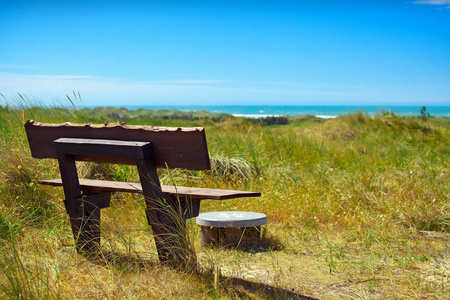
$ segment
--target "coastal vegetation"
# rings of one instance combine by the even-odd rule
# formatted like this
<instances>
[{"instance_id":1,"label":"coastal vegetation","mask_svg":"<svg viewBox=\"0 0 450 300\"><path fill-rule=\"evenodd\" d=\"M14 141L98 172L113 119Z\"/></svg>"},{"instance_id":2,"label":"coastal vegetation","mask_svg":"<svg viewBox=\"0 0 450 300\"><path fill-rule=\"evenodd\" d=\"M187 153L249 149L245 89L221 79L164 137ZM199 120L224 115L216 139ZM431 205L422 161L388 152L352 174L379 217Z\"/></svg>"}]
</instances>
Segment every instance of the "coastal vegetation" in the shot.
<instances>
[{"instance_id":1,"label":"coastal vegetation","mask_svg":"<svg viewBox=\"0 0 450 300\"><path fill-rule=\"evenodd\" d=\"M204 112L127 110L118 108L79 109L47 108L29 105L13 106L0 106L0 298L10 299L123 299L147 298L168 299L279 299L305 296L323 299L447 299L450 295L450 124L449 118L423 117L400 117L388 112L382 112L372 117L361 112L327 120L306 116L275 118L266 122ZM196 272L178 270L159 264L150 228L146 225L142 200L139 196L118 194L114 196L111 207L103 210L102 220L103 256L91 261L76 253L63 203L63 189L40 186L37 181L59 177L58 164L53 160L39 160L31 158L23 125L29 119L44 122L60 123L64 122L83 123L125 122L131 124L166 126L205 126L212 167L210 171L159 170L163 183L186 186L259 191L262 197L221 201L202 201L201 211L236 210L261 212L267 214L269 220L262 243L249 251L199 247L200 232L194 221L188 222L188 229L197 252L198 268ZM79 163L80 176L89 178L138 181L136 170L130 166L114 166ZM219 269L221 274L218 283L213 278Z\"/></svg>"}]
</instances>

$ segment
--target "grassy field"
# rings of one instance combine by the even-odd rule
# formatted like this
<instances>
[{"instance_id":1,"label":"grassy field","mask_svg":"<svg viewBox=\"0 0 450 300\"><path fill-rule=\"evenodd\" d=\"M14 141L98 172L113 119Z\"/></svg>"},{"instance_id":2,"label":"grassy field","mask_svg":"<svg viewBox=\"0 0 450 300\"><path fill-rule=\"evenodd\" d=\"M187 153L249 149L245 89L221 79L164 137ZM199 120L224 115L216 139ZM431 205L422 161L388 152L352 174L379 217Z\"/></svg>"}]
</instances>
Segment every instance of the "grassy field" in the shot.
<instances>
[{"instance_id":1,"label":"grassy field","mask_svg":"<svg viewBox=\"0 0 450 300\"><path fill-rule=\"evenodd\" d=\"M189 233L196 249L198 272L171 269L158 263L150 227L146 225L142 199L134 195L114 195L111 207L102 211L102 256L90 261L75 252L68 219L61 201L64 197L61 189L39 186L36 180L59 178L57 162L31 158L23 126L28 118L42 122L87 122L124 121L117 110L99 114L75 109L47 109L29 106L24 108L0 107L0 298L11 299L148 299L284 299L310 297L320 299L450 299L450 120L446 118L401 118L386 112L373 117L360 113L323 121L308 117L291 118L289 125L264 126L230 116L164 117L139 112L139 117L127 118L127 123L170 126L205 126L213 169L209 171L160 170L160 179L166 184L214 188L260 191L263 197L222 201L202 201L201 212L220 210L242 210L266 213L269 221L263 242L252 251L221 249L200 249L199 230L194 221L188 223ZM101 166L80 162L79 168L81 177L135 181L138 177L134 168L129 166ZM214 283L214 273L218 266L220 272L219 285Z\"/></svg>"}]
</instances>

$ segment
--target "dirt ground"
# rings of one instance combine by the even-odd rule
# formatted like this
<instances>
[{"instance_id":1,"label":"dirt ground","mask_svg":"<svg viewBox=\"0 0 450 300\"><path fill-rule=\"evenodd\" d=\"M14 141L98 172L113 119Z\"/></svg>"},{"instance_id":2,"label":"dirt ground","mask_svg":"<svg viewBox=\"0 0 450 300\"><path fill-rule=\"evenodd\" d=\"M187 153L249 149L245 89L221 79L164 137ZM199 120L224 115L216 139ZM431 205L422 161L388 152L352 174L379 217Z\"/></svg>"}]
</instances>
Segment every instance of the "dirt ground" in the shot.
<instances>
[{"instance_id":1,"label":"dirt ground","mask_svg":"<svg viewBox=\"0 0 450 300\"><path fill-rule=\"evenodd\" d=\"M260 247L249 251L204 247L197 247L198 260L201 266L206 267L219 266L222 281L232 280L237 285L250 292L263 292L270 297L278 299L420 299L450 299L450 251L441 258L428 257L422 261L411 259L407 261L392 256L382 257L375 254L366 253L359 255L352 249L344 250L342 254L328 245L299 240L294 238L281 243L268 237ZM425 242L440 243L445 249L450 249L450 234L427 235L423 237ZM271 229L275 236L287 236L282 226L272 225ZM295 237L295 233L289 235Z\"/></svg>"}]
</instances>

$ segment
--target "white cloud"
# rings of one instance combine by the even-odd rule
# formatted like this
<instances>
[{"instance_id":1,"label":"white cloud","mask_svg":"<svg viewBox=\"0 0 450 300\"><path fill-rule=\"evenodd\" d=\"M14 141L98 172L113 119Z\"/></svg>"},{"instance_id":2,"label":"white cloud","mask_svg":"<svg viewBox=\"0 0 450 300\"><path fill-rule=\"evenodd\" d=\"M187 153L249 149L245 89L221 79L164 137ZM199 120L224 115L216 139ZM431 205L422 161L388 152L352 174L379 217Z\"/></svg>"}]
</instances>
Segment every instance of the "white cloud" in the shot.
<instances>
[{"instance_id":1,"label":"white cloud","mask_svg":"<svg viewBox=\"0 0 450 300\"><path fill-rule=\"evenodd\" d=\"M115 78L80 75L28 75L5 72L0 72L0 106L4 100L12 104L18 99L18 93L31 100L31 105L55 105L72 106L66 99L65 94L72 98L73 92L81 94L82 102L75 104L79 106L126 106L136 105L147 106L170 105L234 105L238 104L255 105L325 105L329 104L350 105L393 103L411 105L416 102L422 105L428 105L428 102L443 103L446 99L441 99L437 95L425 97L430 101L424 101L424 94L418 91L397 94L382 87L379 91L357 86L342 86L323 83L310 84L298 82L264 81L208 80L186 79L137 81Z\"/></svg>"},{"instance_id":2,"label":"white cloud","mask_svg":"<svg viewBox=\"0 0 450 300\"><path fill-rule=\"evenodd\" d=\"M162 105L185 104L196 105L235 104L279 104L287 103L298 104L309 104L300 102L314 99L320 102L324 102L334 99L357 99L363 90L351 88L331 87L321 84L309 84L290 82L263 82L253 81L243 82L232 80L209 80L185 79L142 81L135 81L117 78L87 76L59 75L55 76L43 75L28 75L0 72L0 92L9 100L17 98L17 92L30 97L46 104L52 105L51 100L64 103L66 94L70 96L73 91L80 93L84 105L112 105L117 106L138 105Z\"/></svg>"},{"instance_id":3,"label":"white cloud","mask_svg":"<svg viewBox=\"0 0 450 300\"><path fill-rule=\"evenodd\" d=\"M235 82L231 80L207 80L187 79L177 79L175 80L171 80L155 81L153 82L161 83L165 83L184 84L211 84L224 83Z\"/></svg>"},{"instance_id":4,"label":"white cloud","mask_svg":"<svg viewBox=\"0 0 450 300\"><path fill-rule=\"evenodd\" d=\"M25 65L8 65L2 64L4 65L0 65L0 69L30 69L35 68L35 66Z\"/></svg>"},{"instance_id":5,"label":"white cloud","mask_svg":"<svg viewBox=\"0 0 450 300\"><path fill-rule=\"evenodd\" d=\"M450 5L450 0L419 0L417 1L413 1L412 3L416 4L420 4L437 5ZM447 8L449 8L448 6Z\"/></svg>"}]
</instances>

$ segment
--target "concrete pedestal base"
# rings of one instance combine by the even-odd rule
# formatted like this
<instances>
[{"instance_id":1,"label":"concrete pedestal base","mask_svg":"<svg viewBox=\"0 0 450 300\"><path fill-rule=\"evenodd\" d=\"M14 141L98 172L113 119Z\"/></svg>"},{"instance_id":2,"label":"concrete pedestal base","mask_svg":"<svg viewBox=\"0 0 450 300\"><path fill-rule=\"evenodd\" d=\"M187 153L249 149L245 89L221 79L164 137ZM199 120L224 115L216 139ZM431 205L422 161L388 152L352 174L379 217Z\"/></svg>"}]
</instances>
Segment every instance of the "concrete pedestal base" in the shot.
<instances>
[{"instance_id":1,"label":"concrete pedestal base","mask_svg":"<svg viewBox=\"0 0 450 300\"><path fill-rule=\"evenodd\" d=\"M209 245L220 245L226 247L246 247L256 245L259 241L261 237L261 233L260 226L267 223L267 216L261 213L234 211L222 211L218 212L203 213L198 216L196 221L201 227L201 240L202 246Z\"/></svg>"}]
</instances>

